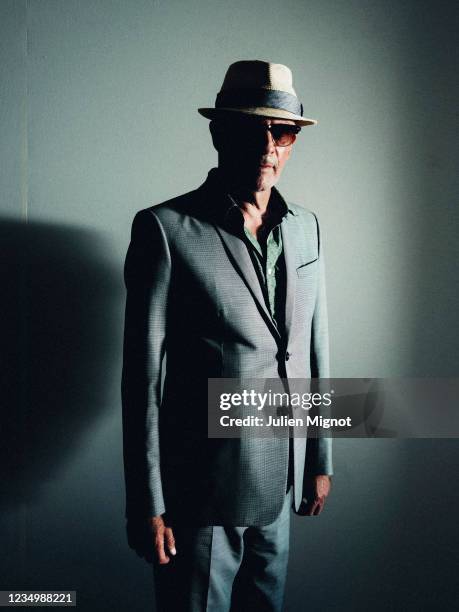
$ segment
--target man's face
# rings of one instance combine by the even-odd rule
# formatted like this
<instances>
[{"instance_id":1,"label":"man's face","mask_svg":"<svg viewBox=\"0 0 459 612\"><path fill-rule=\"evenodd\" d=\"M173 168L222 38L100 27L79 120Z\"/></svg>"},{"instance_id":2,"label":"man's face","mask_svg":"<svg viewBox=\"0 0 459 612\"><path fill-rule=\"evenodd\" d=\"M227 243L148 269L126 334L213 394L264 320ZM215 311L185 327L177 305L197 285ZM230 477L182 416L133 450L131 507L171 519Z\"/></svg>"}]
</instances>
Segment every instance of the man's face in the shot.
<instances>
[{"instance_id":1,"label":"man's face","mask_svg":"<svg viewBox=\"0 0 459 612\"><path fill-rule=\"evenodd\" d=\"M237 115L222 120L214 121L211 127L214 144L219 154L219 166L231 180L242 188L251 191L263 191L269 189L278 182L285 164L290 156L295 138L291 136L295 123L289 120ZM291 144L284 146L279 146L279 142L283 142L293 140ZM267 126L273 126L274 138Z\"/></svg>"}]
</instances>

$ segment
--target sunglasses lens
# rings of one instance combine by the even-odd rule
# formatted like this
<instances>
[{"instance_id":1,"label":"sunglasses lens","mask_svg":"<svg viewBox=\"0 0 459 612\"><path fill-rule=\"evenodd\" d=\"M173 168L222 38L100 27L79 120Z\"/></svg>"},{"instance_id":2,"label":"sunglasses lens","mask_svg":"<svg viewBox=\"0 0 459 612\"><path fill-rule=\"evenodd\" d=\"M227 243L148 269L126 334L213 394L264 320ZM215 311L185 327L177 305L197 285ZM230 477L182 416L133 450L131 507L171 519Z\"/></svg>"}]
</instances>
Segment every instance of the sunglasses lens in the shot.
<instances>
[{"instance_id":1,"label":"sunglasses lens","mask_svg":"<svg viewBox=\"0 0 459 612\"><path fill-rule=\"evenodd\" d=\"M296 138L296 134L298 130L296 126L277 124L271 126L271 131L273 138L278 146L287 146L293 143Z\"/></svg>"}]
</instances>

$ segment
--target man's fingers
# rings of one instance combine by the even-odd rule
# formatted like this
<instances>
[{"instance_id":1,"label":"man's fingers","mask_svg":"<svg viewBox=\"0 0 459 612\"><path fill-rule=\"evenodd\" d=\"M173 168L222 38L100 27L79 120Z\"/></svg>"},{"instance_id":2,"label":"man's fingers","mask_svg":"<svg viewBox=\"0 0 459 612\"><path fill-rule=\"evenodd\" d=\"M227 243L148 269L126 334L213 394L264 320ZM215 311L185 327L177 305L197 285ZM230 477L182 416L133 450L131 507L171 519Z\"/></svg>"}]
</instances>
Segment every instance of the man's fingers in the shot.
<instances>
[{"instance_id":1,"label":"man's fingers","mask_svg":"<svg viewBox=\"0 0 459 612\"><path fill-rule=\"evenodd\" d=\"M174 535L171 528L165 527L163 521L155 519L148 522L136 521L128 521L127 526L128 544L136 553L140 558L144 558L146 562L151 564L156 561L163 565L169 563L170 558L166 552L176 555ZM167 547L167 551L165 549L165 544Z\"/></svg>"},{"instance_id":2,"label":"man's fingers","mask_svg":"<svg viewBox=\"0 0 459 612\"><path fill-rule=\"evenodd\" d=\"M324 502L324 498L316 498L306 506L306 515L311 516L316 516L320 514L323 508Z\"/></svg>"},{"instance_id":3,"label":"man's fingers","mask_svg":"<svg viewBox=\"0 0 459 612\"><path fill-rule=\"evenodd\" d=\"M320 514L321 513L325 502L325 498L324 497L320 497L315 501L315 505L313 514L316 516Z\"/></svg>"},{"instance_id":4,"label":"man's fingers","mask_svg":"<svg viewBox=\"0 0 459 612\"><path fill-rule=\"evenodd\" d=\"M173 533L172 528L169 527L165 529L165 538L167 547L169 551L172 555L176 555L177 553L175 546L175 539Z\"/></svg>"},{"instance_id":5,"label":"man's fingers","mask_svg":"<svg viewBox=\"0 0 459 612\"><path fill-rule=\"evenodd\" d=\"M322 509L322 505L320 503L316 503L313 512L314 517L315 516L317 516L321 513Z\"/></svg>"},{"instance_id":6,"label":"man's fingers","mask_svg":"<svg viewBox=\"0 0 459 612\"><path fill-rule=\"evenodd\" d=\"M169 563L170 559L165 553L164 544L164 533L162 530L159 534L158 532L155 539L155 546L157 555L158 563L163 564Z\"/></svg>"}]
</instances>

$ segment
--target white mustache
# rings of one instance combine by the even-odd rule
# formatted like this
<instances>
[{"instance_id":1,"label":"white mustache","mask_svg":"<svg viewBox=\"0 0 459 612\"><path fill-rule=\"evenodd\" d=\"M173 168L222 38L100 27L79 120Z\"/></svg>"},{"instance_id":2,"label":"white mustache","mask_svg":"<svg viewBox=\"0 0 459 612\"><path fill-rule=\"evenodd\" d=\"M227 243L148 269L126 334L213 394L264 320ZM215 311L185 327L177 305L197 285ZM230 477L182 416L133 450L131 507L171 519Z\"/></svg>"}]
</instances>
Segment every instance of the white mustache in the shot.
<instances>
[{"instance_id":1,"label":"white mustache","mask_svg":"<svg viewBox=\"0 0 459 612\"><path fill-rule=\"evenodd\" d=\"M277 159L273 156L267 154L262 157L260 161L260 165L264 165L267 164L271 165L275 168L276 168L278 164Z\"/></svg>"}]
</instances>

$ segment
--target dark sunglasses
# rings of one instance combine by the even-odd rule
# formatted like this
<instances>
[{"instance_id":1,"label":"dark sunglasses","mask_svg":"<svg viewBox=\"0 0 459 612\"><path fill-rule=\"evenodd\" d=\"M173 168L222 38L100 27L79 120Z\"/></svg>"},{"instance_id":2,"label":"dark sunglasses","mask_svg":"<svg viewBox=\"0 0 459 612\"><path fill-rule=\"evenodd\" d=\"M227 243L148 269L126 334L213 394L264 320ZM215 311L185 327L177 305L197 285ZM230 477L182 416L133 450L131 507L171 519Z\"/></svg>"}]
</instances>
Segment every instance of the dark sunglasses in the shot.
<instances>
[{"instance_id":1,"label":"dark sunglasses","mask_svg":"<svg viewBox=\"0 0 459 612\"><path fill-rule=\"evenodd\" d=\"M239 119L226 122L220 124L228 134L234 136L241 142L250 142L262 140L267 129L270 133L276 146L285 147L294 143L296 139L296 135L301 131L301 127L296 125L288 124L274 124L268 125L249 119L245 120Z\"/></svg>"}]
</instances>

